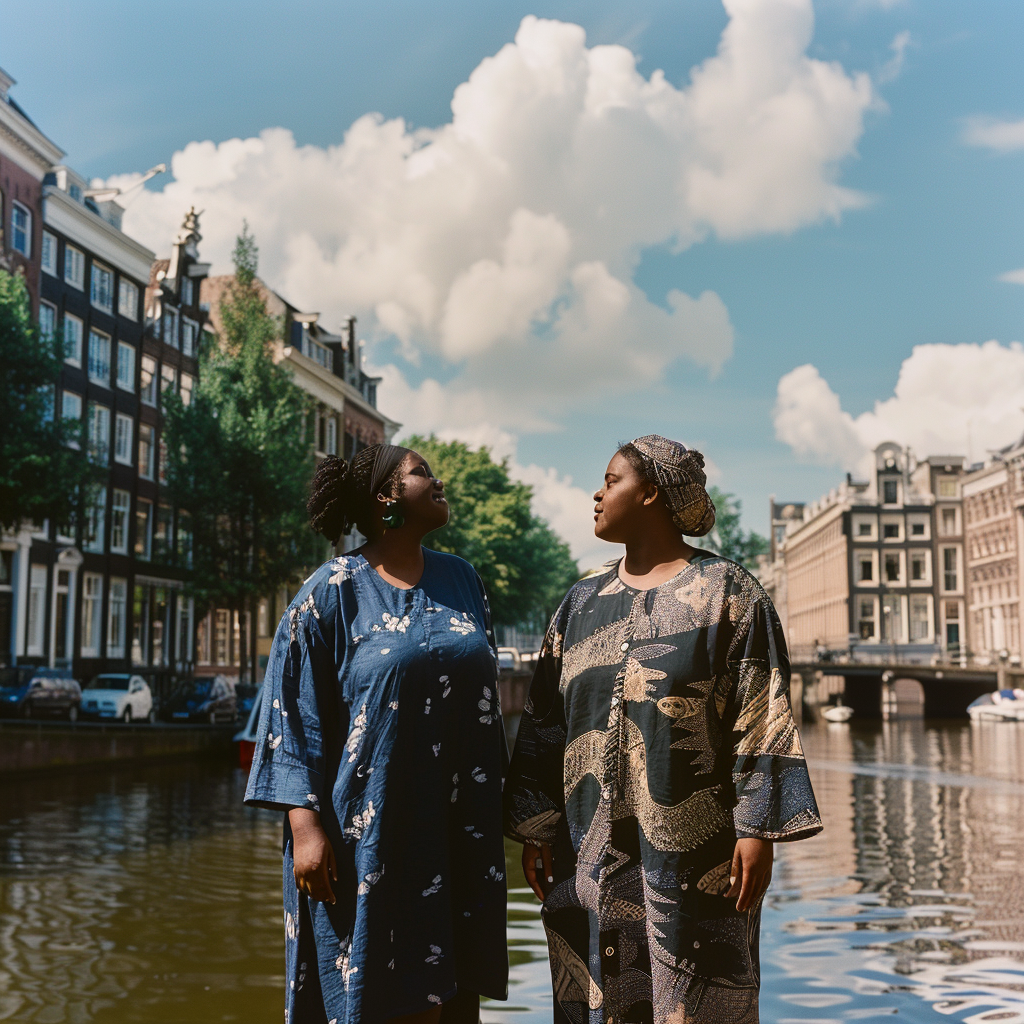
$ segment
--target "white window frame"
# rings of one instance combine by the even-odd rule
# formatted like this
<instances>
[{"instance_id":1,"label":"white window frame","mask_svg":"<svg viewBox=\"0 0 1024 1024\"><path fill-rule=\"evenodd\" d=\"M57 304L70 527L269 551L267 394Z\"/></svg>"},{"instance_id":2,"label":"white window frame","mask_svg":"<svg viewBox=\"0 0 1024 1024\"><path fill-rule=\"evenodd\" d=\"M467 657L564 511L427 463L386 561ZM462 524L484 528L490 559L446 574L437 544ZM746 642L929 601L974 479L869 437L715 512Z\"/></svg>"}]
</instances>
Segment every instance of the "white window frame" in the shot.
<instances>
[{"instance_id":1,"label":"white window frame","mask_svg":"<svg viewBox=\"0 0 1024 1024\"><path fill-rule=\"evenodd\" d=\"M54 304L44 300L40 300L39 311L39 327L41 339L52 339L55 335L57 331L57 308Z\"/></svg>"},{"instance_id":2,"label":"white window frame","mask_svg":"<svg viewBox=\"0 0 1024 1024\"><path fill-rule=\"evenodd\" d=\"M885 551L881 566L885 577L881 579L882 583L892 586L904 586L906 578L906 566L905 553L903 550ZM890 579L887 572L887 568L886 564L888 559L893 556L897 557L897 562L899 574L896 579Z\"/></svg>"},{"instance_id":3,"label":"white window frame","mask_svg":"<svg viewBox=\"0 0 1024 1024\"><path fill-rule=\"evenodd\" d=\"M880 639L879 610L879 604L877 595L860 595L855 598L857 611L856 628L859 643L878 643ZM860 624L865 621L871 621L873 628L872 636L867 638L860 636ZM867 616L861 615L862 607L865 603L869 604L872 610L871 615Z\"/></svg>"},{"instance_id":4,"label":"white window frame","mask_svg":"<svg viewBox=\"0 0 1024 1024\"><path fill-rule=\"evenodd\" d=\"M57 266L58 262L58 240L56 236L44 229L42 233L41 252L41 269L52 276L58 276Z\"/></svg>"},{"instance_id":5,"label":"white window frame","mask_svg":"<svg viewBox=\"0 0 1024 1024\"><path fill-rule=\"evenodd\" d=\"M329 415L327 419L326 430L326 448L327 454L333 455L337 455L337 443L338 429L337 418L333 415Z\"/></svg>"},{"instance_id":6,"label":"white window frame","mask_svg":"<svg viewBox=\"0 0 1024 1024\"><path fill-rule=\"evenodd\" d=\"M110 451L111 411L109 407L101 403L89 401L87 413L88 418L87 439L90 460L94 461L99 465L109 465ZM105 429L100 429L100 424L105 422Z\"/></svg>"},{"instance_id":7,"label":"white window frame","mask_svg":"<svg viewBox=\"0 0 1024 1024\"><path fill-rule=\"evenodd\" d=\"M117 364L116 383L118 388L127 392L134 393L135 385L136 350L134 346L122 341L117 342Z\"/></svg>"},{"instance_id":8,"label":"white window frame","mask_svg":"<svg viewBox=\"0 0 1024 1024\"><path fill-rule=\"evenodd\" d=\"M946 505L938 507L936 515L940 537L955 537L961 535L961 523L960 510L955 506ZM946 512L953 512L953 532L947 532L945 528Z\"/></svg>"},{"instance_id":9,"label":"white window frame","mask_svg":"<svg viewBox=\"0 0 1024 1024\"><path fill-rule=\"evenodd\" d=\"M852 518L852 531L854 541L861 542L876 541L878 534L877 517L873 515L854 514ZM869 527L869 532L862 534L860 528L865 525Z\"/></svg>"},{"instance_id":10,"label":"white window frame","mask_svg":"<svg viewBox=\"0 0 1024 1024\"><path fill-rule=\"evenodd\" d=\"M11 224L11 248L26 258L31 258L32 250L32 212L22 204L16 201L12 201ZM22 231L24 238L24 247L19 246L17 239ZM20 227L17 222L19 213L23 216L24 220Z\"/></svg>"},{"instance_id":11,"label":"white window frame","mask_svg":"<svg viewBox=\"0 0 1024 1024\"><path fill-rule=\"evenodd\" d=\"M48 573L46 565L31 564L29 576L29 587L25 641L26 645L25 650L26 655L32 657L41 657L44 653L46 609L46 594Z\"/></svg>"},{"instance_id":12,"label":"white window frame","mask_svg":"<svg viewBox=\"0 0 1024 1024\"><path fill-rule=\"evenodd\" d=\"M958 479L954 476L941 476L937 478L936 487L936 497L940 500L954 500L959 497ZM951 485L951 493L943 493L943 485Z\"/></svg>"},{"instance_id":13,"label":"white window frame","mask_svg":"<svg viewBox=\"0 0 1024 1024\"><path fill-rule=\"evenodd\" d=\"M64 258L64 279L66 283L79 290L84 290L85 260L85 253L66 242Z\"/></svg>"},{"instance_id":14,"label":"white window frame","mask_svg":"<svg viewBox=\"0 0 1024 1024\"><path fill-rule=\"evenodd\" d=\"M90 274L90 302L92 306L108 314L113 314L113 310L115 283L115 275L113 270L98 262L93 259ZM100 282L105 282L107 286L105 290L100 290Z\"/></svg>"},{"instance_id":15,"label":"white window frame","mask_svg":"<svg viewBox=\"0 0 1024 1024\"><path fill-rule=\"evenodd\" d=\"M140 478L150 480L155 479L156 439L156 428L149 424L140 423L138 434L138 474ZM148 437L147 446L148 458L143 460L143 449L144 437Z\"/></svg>"},{"instance_id":16,"label":"white window frame","mask_svg":"<svg viewBox=\"0 0 1024 1024\"><path fill-rule=\"evenodd\" d=\"M930 522L930 515L912 514L907 516L906 532L907 540L912 543L920 543L930 541L931 537ZM924 529L923 533L917 535L912 531L915 524L923 525Z\"/></svg>"},{"instance_id":17,"label":"white window frame","mask_svg":"<svg viewBox=\"0 0 1024 1024\"><path fill-rule=\"evenodd\" d=\"M934 642L934 612L933 599L931 593L922 593L920 594L911 594L908 600L908 621L907 630L908 642L927 644ZM927 628L924 636L916 638L912 637L912 614L915 602L919 602L923 599L925 603L925 620Z\"/></svg>"},{"instance_id":18,"label":"white window frame","mask_svg":"<svg viewBox=\"0 0 1024 1024\"><path fill-rule=\"evenodd\" d=\"M963 579L962 557L959 545L941 545L939 549L939 559L940 563L936 570L941 574L940 581L940 592L944 594L954 594L960 592ZM955 555L956 569L956 586L951 589L946 586L946 551L953 551Z\"/></svg>"},{"instance_id":19,"label":"white window frame","mask_svg":"<svg viewBox=\"0 0 1024 1024\"><path fill-rule=\"evenodd\" d=\"M931 548L920 548L918 549L909 549L908 554L908 582L911 587L923 588L926 587L930 588L932 584L932 569ZM924 557L925 574L923 578L919 580L913 579L912 568L914 560L919 557Z\"/></svg>"},{"instance_id":20,"label":"white window frame","mask_svg":"<svg viewBox=\"0 0 1024 1024\"><path fill-rule=\"evenodd\" d=\"M107 333L90 327L88 342L88 377L91 382L110 388L111 355L112 339ZM101 361L99 356L105 352L105 361ZM94 352L94 339L95 341L95 355Z\"/></svg>"},{"instance_id":21,"label":"white window frame","mask_svg":"<svg viewBox=\"0 0 1024 1024\"><path fill-rule=\"evenodd\" d=\"M108 598L106 653L108 658L121 658L125 656L126 623L127 617L127 579L112 576L109 581Z\"/></svg>"},{"instance_id":22,"label":"white window frame","mask_svg":"<svg viewBox=\"0 0 1024 1024\"><path fill-rule=\"evenodd\" d=\"M82 657L96 658L100 656L102 631L103 575L85 572L82 579L81 644L80 652Z\"/></svg>"},{"instance_id":23,"label":"white window frame","mask_svg":"<svg viewBox=\"0 0 1024 1024\"><path fill-rule=\"evenodd\" d=\"M140 382L141 400L143 404L153 407L157 407L158 403L160 370L158 361L154 357L143 354L140 365ZM144 383L143 374L150 372L147 368L147 362L152 364L152 370L149 384Z\"/></svg>"},{"instance_id":24,"label":"white window frame","mask_svg":"<svg viewBox=\"0 0 1024 1024\"><path fill-rule=\"evenodd\" d=\"M118 283L118 314L133 321L138 321L139 290L136 284L122 276Z\"/></svg>"},{"instance_id":25,"label":"white window frame","mask_svg":"<svg viewBox=\"0 0 1024 1024\"><path fill-rule=\"evenodd\" d=\"M82 364L82 351L84 339L84 323L80 318L65 311L63 319L63 335L64 361L74 366L81 368Z\"/></svg>"},{"instance_id":26,"label":"white window frame","mask_svg":"<svg viewBox=\"0 0 1024 1024\"><path fill-rule=\"evenodd\" d=\"M169 392L175 392L177 388L178 375L177 368L167 363L163 363L160 368L160 381L159 388L161 396Z\"/></svg>"},{"instance_id":27,"label":"white window frame","mask_svg":"<svg viewBox=\"0 0 1024 1024\"><path fill-rule=\"evenodd\" d=\"M904 517L901 515L883 514L880 518L880 537L883 544L895 544L902 543L905 539L905 532ZM885 537L886 526L897 526L897 535L894 537Z\"/></svg>"},{"instance_id":28,"label":"white window frame","mask_svg":"<svg viewBox=\"0 0 1024 1024\"><path fill-rule=\"evenodd\" d=\"M130 492L115 488L112 494L111 515L112 519L111 526L110 549L111 553L122 554L127 554L131 523L131 496Z\"/></svg>"},{"instance_id":29,"label":"white window frame","mask_svg":"<svg viewBox=\"0 0 1024 1024\"><path fill-rule=\"evenodd\" d=\"M138 499L136 505L135 527L136 533L134 551L137 558L147 561L152 559L152 542L154 510L152 501L145 499ZM139 518L144 508L148 510L145 525L145 536L141 538L142 542L140 551Z\"/></svg>"},{"instance_id":30,"label":"white window frame","mask_svg":"<svg viewBox=\"0 0 1024 1024\"><path fill-rule=\"evenodd\" d=\"M180 372L178 383L179 394L182 400L183 405L188 406L191 404L195 385L195 379L193 375L184 372Z\"/></svg>"},{"instance_id":31,"label":"white window frame","mask_svg":"<svg viewBox=\"0 0 1024 1024\"><path fill-rule=\"evenodd\" d=\"M134 421L132 416L122 413L115 413L115 420L114 461L119 464L131 466L133 457L134 431Z\"/></svg>"},{"instance_id":32,"label":"white window frame","mask_svg":"<svg viewBox=\"0 0 1024 1024\"><path fill-rule=\"evenodd\" d=\"M75 392L63 390L61 394L61 419L74 419L81 425L83 411L83 396ZM73 439L68 442L68 446L79 450L80 446L78 439ZM77 412L73 413L69 410L76 408Z\"/></svg>"},{"instance_id":33,"label":"white window frame","mask_svg":"<svg viewBox=\"0 0 1024 1024\"><path fill-rule=\"evenodd\" d=\"M180 348L179 334L178 330L180 319L178 310L174 307L166 306L163 311L161 321L161 337L164 343L176 349Z\"/></svg>"},{"instance_id":34,"label":"white window frame","mask_svg":"<svg viewBox=\"0 0 1024 1024\"><path fill-rule=\"evenodd\" d=\"M97 493L96 500L86 511L82 542L83 550L91 553L104 554L106 549L105 526L107 493L105 488Z\"/></svg>"},{"instance_id":35,"label":"white window frame","mask_svg":"<svg viewBox=\"0 0 1024 1024\"><path fill-rule=\"evenodd\" d=\"M861 550L855 549L856 581L857 586L872 588L878 586L879 582L879 576L878 555L877 551L873 549L867 550ZM861 562L870 562L872 569L872 577L869 581L862 578Z\"/></svg>"},{"instance_id":36,"label":"white window frame","mask_svg":"<svg viewBox=\"0 0 1024 1024\"><path fill-rule=\"evenodd\" d=\"M181 347L183 354L190 357L196 355L198 344L200 325L192 319L186 316L181 316L181 322L182 326L181 333Z\"/></svg>"}]
</instances>

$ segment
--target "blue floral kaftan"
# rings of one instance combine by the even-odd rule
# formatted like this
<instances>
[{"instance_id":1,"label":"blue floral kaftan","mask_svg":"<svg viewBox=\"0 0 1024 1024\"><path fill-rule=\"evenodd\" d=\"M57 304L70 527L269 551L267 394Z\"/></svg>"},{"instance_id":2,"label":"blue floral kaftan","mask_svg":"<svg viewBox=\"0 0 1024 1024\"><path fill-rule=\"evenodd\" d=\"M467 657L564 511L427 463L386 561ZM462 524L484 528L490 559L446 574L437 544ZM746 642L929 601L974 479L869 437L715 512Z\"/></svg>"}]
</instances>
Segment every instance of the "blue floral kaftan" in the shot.
<instances>
[{"instance_id":1,"label":"blue floral kaftan","mask_svg":"<svg viewBox=\"0 0 1024 1024\"><path fill-rule=\"evenodd\" d=\"M267 666L255 754L245 798L248 804L283 810L299 806L317 808L337 858L336 905L320 904L297 892L292 872L292 843L286 817L283 874L286 944L286 1021L376 1024L394 1016L424 1011L464 990L503 1000L507 994L506 897L501 819L501 785L507 754L498 702L497 671L485 592L473 567L458 557L424 549L424 576L408 591L390 585L358 554L337 557L319 568L303 585L279 624Z\"/></svg>"}]
</instances>

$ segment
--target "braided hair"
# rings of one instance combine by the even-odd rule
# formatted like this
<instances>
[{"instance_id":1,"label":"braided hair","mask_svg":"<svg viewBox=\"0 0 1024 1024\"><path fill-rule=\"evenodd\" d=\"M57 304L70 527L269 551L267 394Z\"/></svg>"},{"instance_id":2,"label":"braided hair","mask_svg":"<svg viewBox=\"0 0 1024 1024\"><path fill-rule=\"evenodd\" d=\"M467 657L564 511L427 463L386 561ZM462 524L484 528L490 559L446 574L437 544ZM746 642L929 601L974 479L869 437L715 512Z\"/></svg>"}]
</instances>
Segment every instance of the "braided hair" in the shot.
<instances>
[{"instance_id":1,"label":"braided hair","mask_svg":"<svg viewBox=\"0 0 1024 1024\"><path fill-rule=\"evenodd\" d=\"M401 459L380 486L373 488L374 468L381 445L374 445L363 449L354 456L350 463L336 456L328 456L318 465L311 484L310 495L306 507L311 528L335 545L355 527L368 539L379 529L376 520L376 493L383 493L396 498L400 496L402 467Z\"/></svg>"}]
</instances>

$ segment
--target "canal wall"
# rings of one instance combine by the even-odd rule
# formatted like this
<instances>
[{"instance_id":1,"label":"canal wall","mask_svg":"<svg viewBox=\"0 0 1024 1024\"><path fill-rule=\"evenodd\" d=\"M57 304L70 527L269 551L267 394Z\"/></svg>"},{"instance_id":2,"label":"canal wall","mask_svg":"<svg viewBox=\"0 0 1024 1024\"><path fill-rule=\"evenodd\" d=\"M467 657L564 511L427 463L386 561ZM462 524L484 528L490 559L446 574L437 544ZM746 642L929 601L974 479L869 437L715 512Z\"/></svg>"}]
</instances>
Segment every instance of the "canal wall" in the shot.
<instances>
[{"instance_id":1,"label":"canal wall","mask_svg":"<svg viewBox=\"0 0 1024 1024\"><path fill-rule=\"evenodd\" d=\"M157 723L132 725L113 723L17 721L0 723L0 775L28 772L63 771L118 762L138 762L164 758L197 757L215 754L230 755L237 726L183 725Z\"/></svg>"}]
</instances>

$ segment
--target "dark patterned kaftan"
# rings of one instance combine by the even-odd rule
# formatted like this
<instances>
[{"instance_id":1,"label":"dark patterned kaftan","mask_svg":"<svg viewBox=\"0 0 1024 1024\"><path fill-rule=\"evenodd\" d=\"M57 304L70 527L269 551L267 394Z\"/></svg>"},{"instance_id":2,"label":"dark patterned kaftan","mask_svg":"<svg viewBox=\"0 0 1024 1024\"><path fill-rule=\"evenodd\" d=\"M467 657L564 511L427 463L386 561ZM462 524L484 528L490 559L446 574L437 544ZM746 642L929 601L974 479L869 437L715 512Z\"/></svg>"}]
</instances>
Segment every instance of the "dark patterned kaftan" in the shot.
<instances>
[{"instance_id":1,"label":"dark patterned kaftan","mask_svg":"<svg viewBox=\"0 0 1024 1024\"><path fill-rule=\"evenodd\" d=\"M616 565L573 586L549 627L519 731L504 795L506 834L520 841L552 844L556 881L543 906L558 1021L588 1024L643 1021L673 1024L754 1024L758 1019L760 905L738 914L735 899L727 899L731 859L738 836L787 841L811 836L822 829L788 698L789 665L779 620L767 595L745 568L700 550L678 576L656 588L640 592L619 581Z\"/></svg>"},{"instance_id":2,"label":"dark patterned kaftan","mask_svg":"<svg viewBox=\"0 0 1024 1024\"><path fill-rule=\"evenodd\" d=\"M498 704L497 671L484 588L472 566L455 556L427 550L421 582L407 591L390 585L359 555L341 556L325 564L305 582L280 623L267 667L255 755L245 802L283 810L293 807L316 807L337 859L336 905L322 905L297 892L293 876L292 841L286 822L283 876L286 946L286 1019L294 1024L377 1024L391 1017L427 1010L464 990L503 1000L507 987L504 860L500 792L507 754Z\"/></svg>"}]
</instances>

